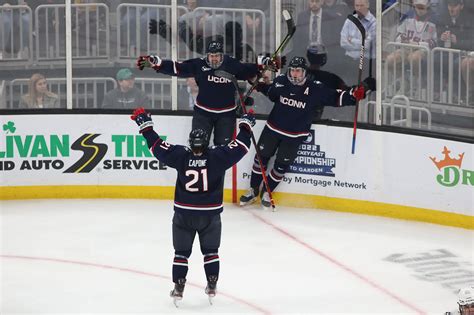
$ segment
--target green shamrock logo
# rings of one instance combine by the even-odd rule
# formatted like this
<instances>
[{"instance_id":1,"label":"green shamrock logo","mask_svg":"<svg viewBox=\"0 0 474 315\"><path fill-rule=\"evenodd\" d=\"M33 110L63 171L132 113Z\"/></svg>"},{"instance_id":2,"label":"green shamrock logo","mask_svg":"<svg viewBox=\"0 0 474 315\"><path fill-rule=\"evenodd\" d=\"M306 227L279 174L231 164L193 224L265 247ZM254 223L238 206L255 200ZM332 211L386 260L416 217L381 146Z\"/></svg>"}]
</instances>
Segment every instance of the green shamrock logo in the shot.
<instances>
[{"instance_id":1,"label":"green shamrock logo","mask_svg":"<svg viewBox=\"0 0 474 315\"><path fill-rule=\"evenodd\" d=\"M14 126L14 122L10 121L8 121L8 123L3 125L3 130L7 132L5 133L14 133L16 131L16 127Z\"/></svg>"}]
</instances>

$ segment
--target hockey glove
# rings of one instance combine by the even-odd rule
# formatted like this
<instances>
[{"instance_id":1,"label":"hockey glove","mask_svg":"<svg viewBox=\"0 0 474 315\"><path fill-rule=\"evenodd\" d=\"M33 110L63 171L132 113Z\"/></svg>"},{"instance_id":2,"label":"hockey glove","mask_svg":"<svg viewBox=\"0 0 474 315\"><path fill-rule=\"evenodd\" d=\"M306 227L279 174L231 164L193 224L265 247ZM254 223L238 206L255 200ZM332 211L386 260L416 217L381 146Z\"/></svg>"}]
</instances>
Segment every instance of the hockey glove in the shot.
<instances>
[{"instance_id":1,"label":"hockey glove","mask_svg":"<svg viewBox=\"0 0 474 315\"><path fill-rule=\"evenodd\" d=\"M171 34L171 30L170 27L167 31L167 26L165 21L161 20L161 19L158 21L154 19L150 19L149 25L148 26L150 35L151 34L159 34L161 37L166 39L167 37L167 33Z\"/></svg>"},{"instance_id":2,"label":"hockey glove","mask_svg":"<svg viewBox=\"0 0 474 315\"><path fill-rule=\"evenodd\" d=\"M244 102L244 104L246 107L250 107L254 105L254 98L250 96L246 98Z\"/></svg>"},{"instance_id":3,"label":"hockey glove","mask_svg":"<svg viewBox=\"0 0 474 315\"><path fill-rule=\"evenodd\" d=\"M137 60L136 64L138 69L142 70L146 67L148 67L153 68L153 69L158 71L160 67L162 62L161 58L155 55L150 55L148 56L140 56Z\"/></svg>"},{"instance_id":4,"label":"hockey glove","mask_svg":"<svg viewBox=\"0 0 474 315\"><path fill-rule=\"evenodd\" d=\"M257 59L257 63L259 70L268 70L276 72L276 71L280 70L282 65L282 60L279 56L274 59L268 56L259 55Z\"/></svg>"},{"instance_id":5,"label":"hockey glove","mask_svg":"<svg viewBox=\"0 0 474 315\"><path fill-rule=\"evenodd\" d=\"M357 87L353 88L352 91L351 95L355 98L356 101L359 101L365 98L365 90L363 84L362 84Z\"/></svg>"},{"instance_id":6,"label":"hockey glove","mask_svg":"<svg viewBox=\"0 0 474 315\"><path fill-rule=\"evenodd\" d=\"M247 107L250 107L254 105L254 100L253 98L249 96L244 102L245 108L246 106L246 112L247 110L248 112ZM236 115L239 119L240 118L243 116L243 111L242 106L238 106L236 109Z\"/></svg>"},{"instance_id":7,"label":"hockey glove","mask_svg":"<svg viewBox=\"0 0 474 315\"><path fill-rule=\"evenodd\" d=\"M259 92L260 92L264 91L267 86L267 84L263 82L259 82L255 87L255 90Z\"/></svg>"},{"instance_id":8,"label":"hockey glove","mask_svg":"<svg viewBox=\"0 0 474 315\"><path fill-rule=\"evenodd\" d=\"M157 34L158 30L158 23L156 19L150 19L149 25L148 26L150 35L151 34Z\"/></svg>"},{"instance_id":9,"label":"hockey glove","mask_svg":"<svg viewBox=\"0 0 474 315\"><path fill-rule=\"evenodd\" d=\"M143 107L139 107L134 110L131 119L135 121L139 127L139 132L142 133L148 130L153 129L153 122L151 118L151 114L144 109Z\"/></svg>"},{"instance_id":10,"label":"hockey glove","mask_svg":"<svg viewBox=\"0 0 474 315\"><path fill-rule=\"evenodd\" d=\"M362 83L363 84L366 91L376 91L376 82L375 78L369 77L368 77L364 79Z\"/></svg>"},{"instance_id":11,"label":"hockey glove","mask_svg":"<svg viewBox=\"0 0 474 315\"><path fill-rule=\"evenodd\" d=\"M249 131L251 131L253 126L256 124L256 119L253 110L250 110L250 111L242 116L239 121L239 128L245 128Z\"/></svg>"}]
</instances>

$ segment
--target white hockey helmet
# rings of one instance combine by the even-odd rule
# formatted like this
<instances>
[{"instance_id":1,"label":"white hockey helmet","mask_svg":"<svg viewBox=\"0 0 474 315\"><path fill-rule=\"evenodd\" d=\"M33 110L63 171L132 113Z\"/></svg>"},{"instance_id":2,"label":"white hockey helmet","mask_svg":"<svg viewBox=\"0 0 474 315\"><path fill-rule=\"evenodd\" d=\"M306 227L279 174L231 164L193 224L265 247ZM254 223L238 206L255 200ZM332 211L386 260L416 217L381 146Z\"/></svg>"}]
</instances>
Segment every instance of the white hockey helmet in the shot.
<instances>
[{"instance_id":1,"label":"white hockey helmet","mask_svg":"<svg viewBox=\"0 0 474 315\"><path fill-rule=\"evenodd\" d=\"M459 310L461 315L470 314L474 314L474 286L471 286L460 289L458 295L458 300Z\"/></svg>"}]
</instances>

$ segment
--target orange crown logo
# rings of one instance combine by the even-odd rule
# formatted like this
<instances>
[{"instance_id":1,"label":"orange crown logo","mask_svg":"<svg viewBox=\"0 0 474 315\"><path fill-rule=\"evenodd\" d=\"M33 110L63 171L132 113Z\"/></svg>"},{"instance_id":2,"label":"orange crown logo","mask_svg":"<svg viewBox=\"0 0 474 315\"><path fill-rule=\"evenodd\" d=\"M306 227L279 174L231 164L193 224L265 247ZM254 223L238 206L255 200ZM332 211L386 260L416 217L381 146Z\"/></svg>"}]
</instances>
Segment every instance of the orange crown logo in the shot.
<instances>
[{"instance_id":1,"label":"orange crown logo","mask_svg":"<svg viewBox=\"0 0 474 315\"><path fill-rule=\"evenodd\" d=\"M459 158L460 159L452 159L450 156L451 151L445 146L444 145L444 149L442 152L444 155L444 159L439 161L434 157L430 157L430 158L439 170L440 170L445 167L450 166L456 166L459 168L461 168L462 161L464 156L464 151L462 154L458 154Z\"/></svg>"}]
</instances>

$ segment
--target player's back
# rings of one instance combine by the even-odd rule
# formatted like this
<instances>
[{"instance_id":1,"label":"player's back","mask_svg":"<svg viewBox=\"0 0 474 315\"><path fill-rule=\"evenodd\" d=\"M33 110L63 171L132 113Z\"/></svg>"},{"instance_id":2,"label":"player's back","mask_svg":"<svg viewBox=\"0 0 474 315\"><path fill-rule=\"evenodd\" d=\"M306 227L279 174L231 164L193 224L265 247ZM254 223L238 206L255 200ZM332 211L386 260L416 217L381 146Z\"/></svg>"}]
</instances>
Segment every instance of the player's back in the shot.
<instances>
[{"instance_id":1,"label":"player's back","mask_svg":"<svg viewBox=\"0 0 474 315\"><path fill-rule=\"evenodd\" d=\"M249 150L250 138L250 133L240 131L236 139L226 145L209 148L199 155L192 152L189 148L180 146L175 146L177 153L176 157L179 163L173 163L178 175L176 184L174 209L185 214L196 215L211 215L222 212L223 208L223 196L225 171L240 160Z\"/></svg>"},{"instance_id":2,"label":"player's back","mask_svg":"<svg viewBox=\"0 0 474 315\"><path fill-rule=\"evenodd\" d=\"M223 194L225 169L216 157L215 150L211 148L200 155L196 155L189 150L187 156L182 160L182 164L177 169L178 175L176 184L175 197L175 203L174 207L176 211L181 211L185 210L187 214L211 214L222 211Z\"/></svg>"}]
</instances>

